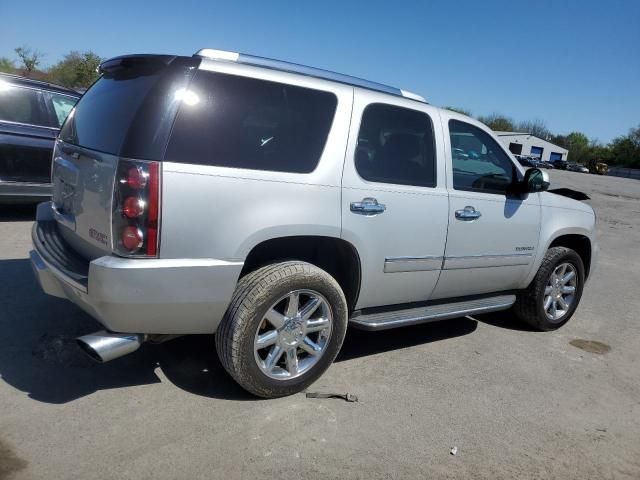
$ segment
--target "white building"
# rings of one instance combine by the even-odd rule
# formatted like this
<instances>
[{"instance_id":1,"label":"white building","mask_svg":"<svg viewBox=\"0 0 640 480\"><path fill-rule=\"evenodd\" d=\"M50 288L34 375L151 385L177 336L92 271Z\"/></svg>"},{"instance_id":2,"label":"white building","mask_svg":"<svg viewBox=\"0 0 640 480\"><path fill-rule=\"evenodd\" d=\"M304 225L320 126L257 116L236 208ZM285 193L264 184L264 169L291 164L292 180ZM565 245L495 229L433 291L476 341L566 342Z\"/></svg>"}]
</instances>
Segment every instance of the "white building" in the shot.
<instances>
[{"instance_id":1,"label":"white building","mask_svg":"<svg viewBox=\"0 0 640 480\"><path fill-rule=\"evenodd\" d=\"M568 161L568 150L544 140L529 134L530 133L496 131L495 133L501 141L513 154L537 157L543 161L553 162L559 160Z\"/></svg>"}]
</instances>

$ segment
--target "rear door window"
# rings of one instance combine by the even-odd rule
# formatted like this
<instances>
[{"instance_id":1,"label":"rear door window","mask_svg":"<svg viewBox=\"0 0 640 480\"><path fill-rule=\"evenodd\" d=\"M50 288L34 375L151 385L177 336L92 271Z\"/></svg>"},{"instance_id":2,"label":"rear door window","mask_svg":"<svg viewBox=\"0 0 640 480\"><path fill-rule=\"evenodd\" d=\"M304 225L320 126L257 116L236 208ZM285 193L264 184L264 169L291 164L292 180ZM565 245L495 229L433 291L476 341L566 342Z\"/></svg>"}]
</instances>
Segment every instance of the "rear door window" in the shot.
<instances>
[{"instance_id":1,"label":"rear door window","mask_svg":"<svg viewBox=\"0 0 640 480\"><path fill-rule=\"evenodd\" d=\"M188 90L181 93L182 101L164 160L175 162L260 170L300 173L309 173L315 169L323 152L337 106L337 98L333 93L252 78L205 71L198 71Z\"/></svg>"},{"instance_id":2,"label":"rear door window","mask_svg":"<svg viewBox=\"0 0 640 480\"><path fill-rule=\"evenodd\" d=\"M44 105L41 92L31 88L25 88L13 85L7 82L0 80L0 120L24 124L42 126L49 126L49 124Z\"/></svg>"},{"instance_id":3,"label":"rear door window","mask_svg":"<svg viewBox=\"0 0 640 480\"><path fill-rule=\"evenodd\" d=\"M355 156L355 164L358 174L366 180L374 182L429 187L436 187L436 172L435 149L432 120L426 113L396 106L378 103L367 106L363 113Z\"/></svg>"}]
</instances>

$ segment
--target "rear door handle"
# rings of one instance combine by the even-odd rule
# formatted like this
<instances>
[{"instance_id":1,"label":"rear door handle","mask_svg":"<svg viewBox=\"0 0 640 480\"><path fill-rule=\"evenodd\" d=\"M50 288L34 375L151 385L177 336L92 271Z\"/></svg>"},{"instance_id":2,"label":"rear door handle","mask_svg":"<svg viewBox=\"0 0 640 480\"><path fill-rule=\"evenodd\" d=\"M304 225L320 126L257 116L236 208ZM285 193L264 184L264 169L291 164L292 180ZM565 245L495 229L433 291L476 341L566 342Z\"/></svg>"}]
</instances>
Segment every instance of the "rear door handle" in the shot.
<instances>
[{"instance_id":1,"label":"rear door handle","mask_svg":"<svg viewBox=\"0 0 640 480\"><path fill-rule=\"evenodd\" d=\"M462 221L472 221L477 219L481 217L481 212L477 211L473 206L467 206L463 208L465 209L455 211L455 218Z\"/></svg>"},{"instance_id":2,"label":"rear door handle","mask_svg":"<svg viewBox=\"0 0 640 480\"><path fill-rule=\"evenodd\" d=\"M377 215L382 213L386 210L386 206L384 204L380 204L375 198L368 197L359 202L352 202L350 205L350 210L354 213L368 216L372 216Z\"/></svg>"}]
</instances>

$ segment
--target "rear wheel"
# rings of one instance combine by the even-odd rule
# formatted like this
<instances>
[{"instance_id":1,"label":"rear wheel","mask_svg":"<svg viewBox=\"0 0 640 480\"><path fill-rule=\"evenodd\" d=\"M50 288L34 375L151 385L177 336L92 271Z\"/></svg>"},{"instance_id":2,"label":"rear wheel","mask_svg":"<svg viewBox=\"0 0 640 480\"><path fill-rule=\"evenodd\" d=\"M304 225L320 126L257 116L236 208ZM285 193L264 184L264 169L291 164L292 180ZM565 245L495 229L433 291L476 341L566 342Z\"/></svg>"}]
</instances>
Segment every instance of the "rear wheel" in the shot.
<instances>
[{"instance_id":1,"label":"rear wheel","mask_svg":"<svg viewBox=\"0 0 640 480\"><path fill-rule=\"evenodd\" d=\"M304 262L291 261L270 265L259 269L242 278L239 282L230 305L220 325L215 338L218 355L225 369L243 388L256 395L269 398L284 396L299 392L316 380L334 360L343 342L347 324L347 308L344 294L335 279L322 269Z\"/></svg>"},{"instance_id":2,"label":"rear wheel","mask_svg":"<svg viewBox=\"0 0 640 480\"><path fill-rule=\"evenodd\" d=\"M554 330L565 324L575 312L581 298L584 282L584 267L580 256L574 251L565 247L553 247L548 250L535 278L526 290L519 294L513 308L516 316L536 329L545 331Z\"/></svg>"}]
</instances>

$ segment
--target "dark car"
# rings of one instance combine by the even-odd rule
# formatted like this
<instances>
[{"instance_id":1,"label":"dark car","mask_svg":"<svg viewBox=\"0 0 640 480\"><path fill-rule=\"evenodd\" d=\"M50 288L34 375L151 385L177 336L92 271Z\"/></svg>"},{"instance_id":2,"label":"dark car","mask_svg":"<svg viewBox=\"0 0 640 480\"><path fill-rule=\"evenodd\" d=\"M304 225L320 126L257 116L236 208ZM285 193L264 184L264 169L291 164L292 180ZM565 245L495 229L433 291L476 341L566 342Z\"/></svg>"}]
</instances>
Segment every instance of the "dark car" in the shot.
<instances>
[{"instance_id":1,"label":"dark car","mask_svg":"<svg viewBox=\"0 0 640 480\"><path fill-rule=\"evenodd\" d=\"M60 127L80 97L78 92L64 87L8 74L0 74L0 203L27 203L39 201L51 195L51 159L54 142Z\"/></svg>"},{"instance_id":2,"label":"dark car","mask_svg":"<svg viewBox=\"0 0 640 480\"><path fill-rule=\"evenodd\" d=\"M555 169L566 170L567 170L567 162L562 160L554 160L552 163Z\"/></svg>"},{"instance_id":3,"label":"dark car","mask_svg":"<svg viewBox=\"0 0 640 480\"><path fill-rule=\"evenodd\" d=\"M535 167L534 163L533 162L528 159L530 158L520 155L514 155L517 160L522 166L527 167Z\"/></svg>"},{"instance_id":4,"label":"dark car","mask_svg":"<svg viewBox=\"0 0 640 480\"><path fill-rule=\"evenodd\" d=\"M554 164L550 162L546 161L539 160L540 167L550 169L554 169Z\"/></svg>"}]
</instances>

